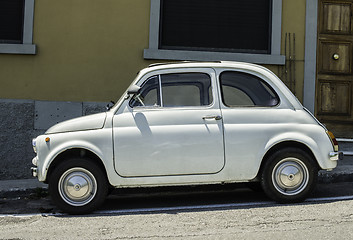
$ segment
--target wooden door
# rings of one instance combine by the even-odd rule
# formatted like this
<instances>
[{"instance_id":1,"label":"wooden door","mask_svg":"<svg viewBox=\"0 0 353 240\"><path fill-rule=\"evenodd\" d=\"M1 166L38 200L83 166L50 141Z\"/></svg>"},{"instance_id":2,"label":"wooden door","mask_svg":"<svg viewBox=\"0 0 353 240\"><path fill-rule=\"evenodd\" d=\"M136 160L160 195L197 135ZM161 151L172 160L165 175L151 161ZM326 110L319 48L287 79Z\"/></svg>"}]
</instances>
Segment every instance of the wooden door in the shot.
<instances>
[{"instance_id":1,"label":"wooden door","mask_svg":"<svg viewBox=\"0 0 353 240\"><path fill-rule=\"evenodd\" d=\"M319 15L318 38L317 61L316 103L316 115L320 121L327 125L338 137L353 137L353 122L352 99L352 91L353 73L352 69L353 45L352 16L353 0L344 1L340 0L319 0Z\"/></svg>"}]
</instances>

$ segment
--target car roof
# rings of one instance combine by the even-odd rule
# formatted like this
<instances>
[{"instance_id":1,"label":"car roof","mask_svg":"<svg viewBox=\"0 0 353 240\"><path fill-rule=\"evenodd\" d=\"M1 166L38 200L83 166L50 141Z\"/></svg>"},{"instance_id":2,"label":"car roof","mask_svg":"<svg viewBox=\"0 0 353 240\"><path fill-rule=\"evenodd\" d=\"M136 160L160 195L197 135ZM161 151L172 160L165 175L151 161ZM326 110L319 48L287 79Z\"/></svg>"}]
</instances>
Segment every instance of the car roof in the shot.
<instances>
[{"instance_id":1,"label":"car roof","mask_svg":"<svg viewBox=\"0 0 353 240\"><path fill-rule=\"evenodd\" d=\"M158 70L164 70L180 68L227 68L240 69L258 72L262 72L262 74L268 75L266 74L274 75L274 73L268 69L262 66L250 63L243 62L227 61L212 61L208 62L196 61L181 61L179 62L154 63L150 65L146 68L143 69L138 73L143 75L149 72L155 71Z\"/></svg>"},{"instance_id":2,"label":"car roof","mask_svg":"<svg viewBox=\"0 0 353 240\"><path fill-rule=\"evenodd\" d=\"M266 68L262 66L250 63L241 62L225 61L206 62L192 61L179 61L181 62L164 63L160 63L152 64L148 67L141 70L137 76L136 80L142 76L151 72L162 70L176 69L185 68L199 68L230 69L234 69L248 71L266 76L269 79L279 88L283 95L282 98L286 98L295 109L299 109L303 107L300 102L278 77L273 72Z\"/></svg>"},{"instance_id":3,"label":"car roof","mask_svg":"<svg viewBox=\"0 0 353 240\"><path fill-rule=\"evenodd\" d=\"M216 67L220 68L224 67L228 67L232 68L242 66L254 67L266 69L267 68L262 67L262 66L250 63L243 62L227 61L181 61L179 62L172 62L158 63L150 64L148 68L145 69L148 69L153 68L153 70L170 68L197 67Z\"/></svg>"}]
</instances>

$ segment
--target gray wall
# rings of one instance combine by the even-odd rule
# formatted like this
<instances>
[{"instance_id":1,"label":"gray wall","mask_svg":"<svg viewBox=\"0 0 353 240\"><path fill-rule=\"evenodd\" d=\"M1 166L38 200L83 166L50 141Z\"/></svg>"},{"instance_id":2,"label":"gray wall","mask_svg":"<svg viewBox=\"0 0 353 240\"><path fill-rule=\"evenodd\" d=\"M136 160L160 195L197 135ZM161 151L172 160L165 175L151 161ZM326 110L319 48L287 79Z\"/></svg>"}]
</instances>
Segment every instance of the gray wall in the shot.
<instances>
[{"instance_id":1,"label":"gray wall","mask_svg":"<svg viewBox=\"0 0 353 240\"><path fill-rule=\"evenodd\" d=\"M7 180L32 178L30 171L32 165L31 161L35 155L32 148L32 138L44 133L46 129L57 122L63 121L75 117L105 111L106 103L72 102L56 102L38 101L22 100L0 99L0 180Z\"/></svg>"}]
</instances>

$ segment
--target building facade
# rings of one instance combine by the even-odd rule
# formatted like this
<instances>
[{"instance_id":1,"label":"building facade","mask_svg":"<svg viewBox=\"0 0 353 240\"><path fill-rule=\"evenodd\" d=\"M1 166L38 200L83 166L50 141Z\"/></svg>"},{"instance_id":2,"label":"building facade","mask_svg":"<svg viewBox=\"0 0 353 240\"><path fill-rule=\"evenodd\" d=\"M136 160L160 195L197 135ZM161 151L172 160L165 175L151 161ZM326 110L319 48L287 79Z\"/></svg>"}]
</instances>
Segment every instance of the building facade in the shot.
<instances>
[{"instance_id":1,"label":"building facade","mask_svg":"<svg viewBox=\"0 0 353 240\"><path fill-rule=\"evenodd\" d=\"M32 157L31 138L43 132L49 127L59 121L104 110L110 100L117 100L129 85L138 71L152 63L183 60L198 61L242 61L260 64L269 68L280 77L304 105L341 137L349 137L353 134L352 91L352 1L320 0L239 0L235 1L199 0L107 0L103 1L89 0L0 0L0 112L1 120L0 179L29 178Z\"/></svg>"}]
</instances>

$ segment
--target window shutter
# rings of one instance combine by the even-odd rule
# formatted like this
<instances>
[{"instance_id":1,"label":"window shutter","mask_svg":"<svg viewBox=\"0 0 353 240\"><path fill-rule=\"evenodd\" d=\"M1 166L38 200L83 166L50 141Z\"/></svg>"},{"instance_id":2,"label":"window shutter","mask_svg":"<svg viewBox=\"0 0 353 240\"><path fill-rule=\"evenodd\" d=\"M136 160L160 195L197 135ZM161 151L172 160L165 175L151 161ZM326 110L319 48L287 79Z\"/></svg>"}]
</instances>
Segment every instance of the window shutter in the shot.
<instances>
[{"instance_id":1,"label":"window shutter","mask_svg":"<svg viewBox=\"0 0 353 240\"><path fill-rule=\"evenodd\" d=\"M166 49L201 50L216 51L246 52L255 53L270 53L271 17L271 0L161 0L161 15L159 48Z\"/></svg>"},{"instance_id":2,"label":"window shutter","mask_svg":"<svg viewBox=\"0 0 353 240\"><path fill-rule=\"evenodd\" d=\"M22 43L23 30L24 12L24 0L0 0L0 43Z\"/></svg>"}]
</instances>

